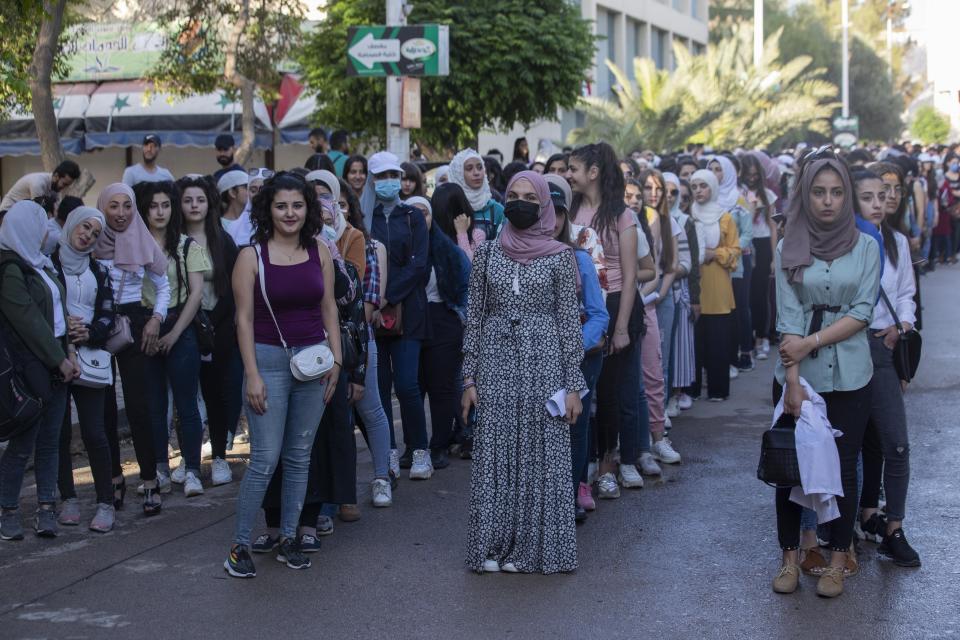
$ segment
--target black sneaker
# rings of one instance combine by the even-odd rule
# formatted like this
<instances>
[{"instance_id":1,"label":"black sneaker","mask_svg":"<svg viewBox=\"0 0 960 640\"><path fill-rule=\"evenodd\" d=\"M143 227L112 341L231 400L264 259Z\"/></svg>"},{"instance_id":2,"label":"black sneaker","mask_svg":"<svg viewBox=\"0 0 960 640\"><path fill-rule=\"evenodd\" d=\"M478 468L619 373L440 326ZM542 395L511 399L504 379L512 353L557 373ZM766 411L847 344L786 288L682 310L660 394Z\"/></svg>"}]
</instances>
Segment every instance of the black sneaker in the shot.
<instances>
[{"instance_id":1,"label":"black sneaker","mask_svg":"<svg viewBox=\"0 0 960 640\"><path fill-rule=\"evenodd\" d=\"M407 448L403 454L399 459L399 465L400 469L406 470L410 469L412 465L412 461L413 451L412 449Z\"/></svg>"},{"instance_id":2,"label":"black sneaker","mask_svg":"<svg viewBox=\"0 0 960 640\"><path fill-rule=\"evenodd\" d=\"M444 450L431 451L431 460L434 470L443 469L449 466L449 460Z\"/></svg>"},{"instance_id":3,"label":"black sneaker","mask_svg":"<svg viewBox=\"0 0 960 640\"><path fill-rule=\"evenodd\" d=\"M466 460L472 460L473 441L473 437L469 437L462 443L460 453L460 458Z\"/></svg>"},{"instance_id":4,"label":"black sneaker","mask_svg":"<svg viewBox=\"0 0 960 640\"><path fill-rule=\"evenodd\" d=\"M303 553L313 553L321 551L321 542L318 537L308 534L301 534L299 538L299 544L300 548Z\"/></svg>"},{"instance_id":5,"label":"black sneaker","mask_svg":"<svg viewBox=\"0 0 960 640\"><path fill-rule=\"evenodd\" d=\"M223 565L228 574L234 577L241 578L252 578L256 576L255 566L251 556L246 546L238 545L233 545Z\"/></svg>"},{"instance_id":6,"label":"black sneaker","mask_svg":"<svg viewBox=\"0 0 960 640\"><path fill-rule=\"evenodd\" d=\"M274 537L269 534L262 534L256 538L251 547L251 552L261 554L268 553L277 548L279 544L279 537Z\"/></svg>"},{"instance_id":7,"label":"black sneaker","mask_svg":"<svg viewBox=\"0 0 960 640\"><path fill-rule=\"evenodd\" d=\"M891 534L884 536L883 540L878 549L879 553L891 558L896 566L909 567L917 567L921 566L919 555L909 544L903 532L902 528L898 528Z\"/></svg>"},{"instance_id":8,"label":"black sneaker","mask_svg":"<svg viewBox=\"0 0 960 640\"><path fill-rule=\"evenodd\" d=\"M295 539L283 539L280 543L278 552L276 558L278 562L285 563L288 568L295 569L306 569L311 567L311 561L303 552L300 547L299 541Z\"/></svg>"},{"instance_id":9,"label":"black sneaker","mask_svg":"<svg viewBox=\"0 0 960 640\"><path fill-rule=\"evenodd\" d=\"M878 512L871 515L865 522L861 522L861 529L864 534L865 539L871 542L877 543L881 543L886 535L887 519Z\"/></svg>"},{"instance_id":10,"label":"black sneaker","mask_svg":"<svg viewBox=\"0 0 960 640\"><path fill-rule=\"evenodd\" d=\"M575 521L577 525L584 523L587 519L588 515L586 510L580 506L576 506L575 515Z\"/></svg>"}]
</instances>

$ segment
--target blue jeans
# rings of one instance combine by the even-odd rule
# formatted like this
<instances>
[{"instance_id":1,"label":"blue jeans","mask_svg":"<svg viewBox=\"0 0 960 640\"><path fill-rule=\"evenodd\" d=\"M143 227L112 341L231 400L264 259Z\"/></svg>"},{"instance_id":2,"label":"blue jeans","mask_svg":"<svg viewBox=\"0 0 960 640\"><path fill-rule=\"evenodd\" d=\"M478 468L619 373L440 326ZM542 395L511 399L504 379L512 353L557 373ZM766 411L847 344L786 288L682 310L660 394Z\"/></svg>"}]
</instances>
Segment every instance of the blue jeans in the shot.
<instances>
[{"instance_id":1,"label":"blue jeans","mask_svg":"<svg viewBox=\"0 0 960 640\"><path fill-rule=\"evenodd\" d=\"M428 449L428 441L424 405L419 384L419 360L421 348L421 340L400 337L398 338L384 338L377 341L379 356L378 368L380 397L384 411L390 426L391 448L397 448L393 427L394 422L391 393L391 388L394 387L400 406L404 444L408 450Z\"/></svg>"},{"instance_id":2,"label":"blue jeans","mask_svg":"<svg viewBox=\"0 0 960 640\"><path fill-rule=\"evenodd\" d=\"M301 382L291 376L288 353L281 347L256 343L256 360L260 375L266 387L267 409L263 415L258 415L245 403L245 413L249 424L250 460L239 490L234 540L236 544L249 546L252 529L268 486L278 463L282 459L284 468L281 503L281 537L294 538L305 496L311 453L316 433L325 408L324 398L325 386L320 380ZM303 348L292 348L296 353Z\"/></svg>"},{"instance_id":3,"label":"blue jeans","mask_svg":"<svg viewBox=\"0 0 960 640\"><path fill-rule=\"evenodd\" d=\"M624 350L604 359L597 387L598 398L597 423L598 452L601 458L607 453L615 450L619 439L620 457L622 464L634 464L637 460L638 424L642 432L642 423L637 411L638 401L636 390L640 390L639 396L644 404L641 408L642 417L646 417L644 388L640 371L640 340L633 342Z\"/></svg>"},{"instance_id":4,"label":"blue jeans","mask_svg":"<svg viewBox=\"0 0 960 640\"><path fill-rule=\"evenodd\" d=\"M657 303L656 310L660 335L663 373L665 382L664 397L665 404L669 400L672 388L670 370L672 359L672 349L675 326L676 310L672 286L665 298Z\"/></svg>"},{"instance_id":5,"label":"blue jeans","mask_svg":"<svg viewBox=\"0 0 960 640\"><path fill-rule=\"evenodd\" d=\"M582 400L583 410L577 421L571 428L571 466L575 500L578 489L579 482L585 481L588 463L588 458L591 439L589 434L591 406L603 361L602 350L585 356L581 364L581 369L587 384L588 393Z\"/></svg>"},{"instance_id":6,"label":"blue jeans","mask_svg":"<svg viewBox=\"0 0 960 640\"><path fill-rule=\"evenodd\" d=\"M37 504L56 504L59 457L59 443L61 427L66 409L68 396L68 386L61 384L54 389L45 409L38 417L30 429L11 439L0 461L0 507L7 509L14 509L18 507L27 462L34 453L34 467L37 489Z\"/></svg>"},{"instance_id":7,"label":"blue jeans","mask_svg":"<svg viewBox=\"0 0 960 640\"><path fill-rule=\"evenodd\" d=\"M389 474L389 454L391 446L390 437L391 429L380 397L378 379L378 357L377 344L375 340L369 340L368 345L368 356L365 374L365 391L360 401L355 404L355 408L361 419L365 428L368 445L373 462L375 478L387 479Z\"/></svg>"},{"instance_id":8,"label":"blue jeans","mask_svg":"<svg viewBox=\"0 0 960 640\"><path fill-rule=\"evenodd\" d=\"M181 452L187 469L200 476L203 424L200 417L198 401L200 366L200 356L195 331L192 325L188 325L168 354L159 358L166 379L172 392L174 404L179 420L179 435ZM157 460L160 465L168 462L167 448L169 439L167 427L168 423L166 385L154 390L158 393L157 406L162 408L162 414L155 423L154 438Z\"/></svg>"}]
</instances>

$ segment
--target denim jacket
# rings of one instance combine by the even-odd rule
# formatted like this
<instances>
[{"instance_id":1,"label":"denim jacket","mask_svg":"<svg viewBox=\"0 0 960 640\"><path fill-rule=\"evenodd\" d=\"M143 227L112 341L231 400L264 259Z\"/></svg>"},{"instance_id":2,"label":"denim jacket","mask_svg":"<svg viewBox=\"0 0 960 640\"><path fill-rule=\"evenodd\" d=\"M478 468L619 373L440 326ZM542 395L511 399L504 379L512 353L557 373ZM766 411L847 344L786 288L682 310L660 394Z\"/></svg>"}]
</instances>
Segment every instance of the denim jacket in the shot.
<instances>
[{"instance_id":1,"label":"denim jacket","mask_svg":"<svg viewBox=\"0 0 960 640\"><path fill-rule=\"evenodd\" d=\"M581 302L583 314L586 318L582 324L584 352L588 352L600 346L602 342L609 324L609 315L603 298L597 273L590 254L583 250L574 251L581 280Z\"/></svg>"},{"instance_id":2,"label":"denim jacket","mask_svg":"<svg viewBox=\"0 0 960 640\"><path fill-rule=\"evenodd\" d=\"M437 289L447 308L456 313L463 324L466 322L468 287L471 268L471 264L466 255L437 225L433 225L430 232L430 266L436 271Z\"/></svg>"}]
</instances>

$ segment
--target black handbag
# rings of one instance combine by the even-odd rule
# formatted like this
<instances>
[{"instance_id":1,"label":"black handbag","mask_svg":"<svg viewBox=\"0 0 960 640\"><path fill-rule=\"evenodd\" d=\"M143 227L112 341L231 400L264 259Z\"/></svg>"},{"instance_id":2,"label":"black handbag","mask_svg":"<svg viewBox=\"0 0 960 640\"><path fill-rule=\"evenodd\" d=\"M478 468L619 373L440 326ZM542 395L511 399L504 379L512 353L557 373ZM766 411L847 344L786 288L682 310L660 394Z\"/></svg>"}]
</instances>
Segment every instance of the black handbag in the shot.
<instances>
[{"instance_id":1,"label":"black handbag","mask_svg":"<svg viewBox=\"0 0 960 640\"><path fill-rule=\"evenodd\" d=\"M899 339L893 351L893 360L896 371L900 380L910 382L916 375L921 357L922 345L922 338L920 333L915 329L904 331L894 307L881 287L880 295L892 316L898 331Z\"/></svg>"},{"instance_id":2,"label":"black handbag","mask_svg":"<svg viewBox=\"0 0 960 640\"><path fill-rule=\"evenodd\" d=\"M794 416L784 412L770 430L765 431L762 438L761 452L757 472L758 479L775 488L789 488L801 485L801 480L796 449L795 434L796 422Z\"/></svg>"},{"instance_id":3,"label":"black handbag","mask_svg":"<svg viewBox=\"0 0 960 640\"><path fill-rule=\"evenodd\" d=\"M353 300L338 305L338 310L341 345L342 371L351 372L366 364L366 352L368 331L364 313L364 306L362 294L362 282L356 269L352 263L344 262L345 268L349 277L354 283L355 294Z\"/></svg>"},{"instance_id":4,"label":"black handbag","mask_svg":"<svg viewBox=\"0 0 960 640\"><path fill-rule=\"evenodd\" d=\"M206 310L199 308L192 323L194 327L199 351L201 355L209 355L213 353L215 346L215 331L214 326Z\"/></svg>"}]
</instances>

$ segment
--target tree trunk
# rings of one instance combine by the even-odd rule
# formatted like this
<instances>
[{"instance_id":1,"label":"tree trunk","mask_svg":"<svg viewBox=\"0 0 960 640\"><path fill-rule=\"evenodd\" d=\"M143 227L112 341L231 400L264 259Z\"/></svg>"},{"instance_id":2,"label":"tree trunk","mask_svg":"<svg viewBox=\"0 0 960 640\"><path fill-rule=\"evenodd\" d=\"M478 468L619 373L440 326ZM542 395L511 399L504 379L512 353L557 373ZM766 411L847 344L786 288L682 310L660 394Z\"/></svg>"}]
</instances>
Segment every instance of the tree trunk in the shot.
<instances>
[{"instance_id":1,"label":"tree trunk","mask_svg":"<svg viewBox=\"0 0 960 640\"><path fill-rule=\"evenodd\" d=\"M254 102L256 91L255 83L244 76L238 68L238 56L241 43L250 19L250 0L243 0L229 38L225 53L224 76L227 82L240 89L242 109L242 134L241 143L235 154L235 162L242 165L246 162L252 153L255 140L255 125Z\"/></svg>"},{"instance_id":2,"label":"tree trunk","mask_svg":"<svg viewBox=\"0 0 960 640\"><path fill-rule=\"evenodd\" d=\"M43 5L45 14L41 22L39 33L29 70L29 85L31 93L32 111L34 115L37 133L41 149L41 158L45 170L52 171L64 158L56 116L54 111L51 78L53 63L62 29L66 0L44 0Z\"/></svg>"},{"instance_id":3,"label":"tree trunk","mask_svg":"<svg viewBox=\"0 0 960 640\"><path fill-rule=\"evenodd\" d=\"M241 101L242 107L241 124L242 132L241 143L236 152L235 156L235 160L239 165L244 165L252 154L255 140L255 115L254 111L255 85L253 81L243 78L241 88Z\"/></svg>"}]
</instances>

